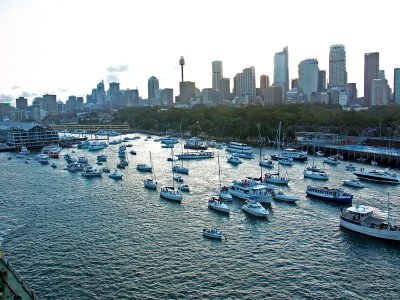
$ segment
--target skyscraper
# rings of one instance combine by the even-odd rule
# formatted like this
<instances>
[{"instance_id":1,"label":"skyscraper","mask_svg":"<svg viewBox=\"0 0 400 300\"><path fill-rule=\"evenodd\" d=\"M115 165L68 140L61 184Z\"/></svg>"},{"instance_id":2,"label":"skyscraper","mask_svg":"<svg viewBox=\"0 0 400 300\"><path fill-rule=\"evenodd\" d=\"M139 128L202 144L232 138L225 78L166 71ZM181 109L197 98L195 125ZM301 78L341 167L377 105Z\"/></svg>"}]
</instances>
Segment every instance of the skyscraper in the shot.
<instances>
[{"instance_id":1,"label":"skyscraper","mask_svg":"<svg viewBox=\"0 0 400 300\"><path fill-rule=\"evenodd\" d=\"M221 80L223 77L222 61L213 61L212 64L212 88L217 91L220 92L221 90Z\"/></svg>"},{"instance_id":2,"label":"skyscraper","mask_svg":"<svg viewBox=\"0 0 400 300\"><path fill-rule=\"evenodd\" d=\"M222 101L231 99L230 79L231 78L222 78L221 81L220 99Z\"/></svg>"},{"instance_id":3,"label":"skyscraper","mask_svg":"<svg viewBox=\"0 0 400 300\"><path fill-rule=\"evenodd\" d=\"M16 108L20 110L26 110L28 107L28 99L23 97L20 97L16 99Z\"/></svg>"},{"instance_id":4,"label":"skyscraper","mask_svg":"<svg viewBox=\"0 0 400 300\"><path fill-rule=\"evenodd\" d=\"M159 88L159 83L158 79L154 76L151 76L148 80L148 99L154 99L155 97L155 93Z\"/></svg>"},{"instance_id":5,"label":"skyscraper","mask_svg":"<svg viewBox=\"0 0 400 300\"><path fill-rule=\"evenodd\" d=\"M319 71L318 80L318 92L326 92L326 72L325 70L321 70Z\"/></svg>"},{"instance_id":6,"label":"skyscraper","mask_svg":"<svg viewBox=\"0 0 400 300\"><path fill-rule=\"evenodd\" d=\"M268 88L270 85L269 80L269 76L267 75L261 75L260 78L260 88L263 89Z\"/></svg>"},{"instance_id":7,"label":"skyscraper","mask_svg":"<svg viewBox=\"0 0 400 300\"><path fill-rule=\"evenodd\" d=\"M251 67L243 69L243 73L238 73L234 78L234 88L235 96L243 98L247 97L247 98L250 104L255 98L256 94L255 70L254 66Z\"/></svg>"},{"instance_id":8,"label":"skyscraper","mask_svg":"<svg viewBox=\"0 0 400 300\"><path fill-rule=\"evenodd\" d=\"M273 84L276 86L281 86L283 89L283 97L286 98L286 92L288 91L289 87L289 82L288 61L288 47L284 47L282 51L280 52L275 53L274 60L274 80Z\"/></svg>"},{"instance_id":9,"label":"skyscraper","mask_svg":"<svg viewBox=\"0 0 400 300\"><path fill-rule=\"evenodd\" d=\"M371 105L371 92L372 80L374 79L378 79L379 73L379 52L375 52L371 53L365 53L364 60L364 100L367 105Z\"/></svg>"},{"instance_id":10,"label":"skyscraper","mask_svg":"<svg viewBox=\"0 0 400 300\"><path fill-rule=\"evenodd\" d=\"M357 100L358 96L357 88L356 83L348 83L347 85L347 89L348 99L349 103L351 103L356 100Z\"/></svg>"},{"instance_id":11,"label":"skyscraper","mask_svg":"<svg viewBox=\"0 0 400 300\"><path fill-rule=\"evenodd\" d=\"M333 88L337 88L343 91L345 91L347 84L346 58L346 54L344 45L333 45L330 47L329 58L329 89Z\"/></svg>"},{"instance_id":12,"label":"skyscraper","mask_svg":"<svg viewBox=\"0 0 400 300\"><path fill-rule=\"evenodd\" d=\"M109 83L109 96L110 102L113 107L119 107L121 106L120 103L121 94L120 89L120 84L116 82L113 82Z\"/></svg>"},{"instance_id":13,"label":"skyscraper","mask_svg":"<svg viewBox=\"0 0 400 300\"><path fill-rule=\"evenodd\" d=\"M318 91L318 81L319 73L318 60L314 59L307 59L300 62L298 66L298 85L299 89L303 92L306 101L311 101L311 94Z\"/></svg>"},{"instance_id":14,"label":"skyscraper","mask_svg":"<svg viewBox=\"0 0 400 300\"><path fill-rule=\"evenodd\" d=\"M394 103L399 105L400 103L400 68L395 68L394 71Z\"/></svg>"}]
</instances>

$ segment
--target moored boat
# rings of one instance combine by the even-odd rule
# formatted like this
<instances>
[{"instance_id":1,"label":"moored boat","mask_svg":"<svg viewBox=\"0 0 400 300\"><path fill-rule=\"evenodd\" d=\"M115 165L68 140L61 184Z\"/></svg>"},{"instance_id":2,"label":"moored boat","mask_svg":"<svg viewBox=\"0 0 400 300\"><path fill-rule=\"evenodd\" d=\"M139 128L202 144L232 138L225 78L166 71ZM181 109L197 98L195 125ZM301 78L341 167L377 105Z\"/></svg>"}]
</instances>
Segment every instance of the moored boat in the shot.
<instances>
[{"instance_id":1,"label":"moored boat","mask_svg":"<svg viewBox=\"0 0 400 300\"><path fill-rule=\"evenodd\" d=\"M366 186L358 179L350 179L346 180L343 180L343 184L346 185L359 188L363 188Z\"/></svg>"},{"instance_id":2,"label":"moored boat","mask_svg":"<svg viewBox=\"0 0 400 300\"><path fill-rule=\"evenodd\" d=\"M273 193L273 189L257 183L256 181L249 179L245 179L241 181L234 180L229 187L229 193L233 196L245 200L252 199L262 203L268 203L268 204L272 203Z\"/></svg>"},{"instance_id":3,"label":"moored boat","mask_svg":"<svg viewBox=\"0 0 400 300\"><path fill-rule=\"evenodd\" d=\"M373 170L367 171L362 168L361 170L353 172L353 174L357 176L359 179L372 181L377 182L385 183L398 184L400 183L400 178L397 174L393 172L389 172L389 169L381 170Z\"/></svg>"},{"instance_id":4,"label":"moored boat","mask_svg":"<svg viewBox=\"0 0 400 300\"><path fill-rule=\"evenodd\" d=\"M224 234L216 229L208 229L204 228L202 232L203 236L206 237L210 238L217 239L221 240L224 236Z\"/></svg>"},{"instance_id":5,"label":"moored boat","mask_svg":"<svg viewBox=\"0 0 400 300\"><path fill-rule=\"evenodd\" d=\"M276 192L273 197L274 200L284 201L293 203L299 200L300 199L296 196L292 194L288 194L280 190L281 191Z\"/></svg>"},{"instance_id":6,"label":"moored boat","mask_svg":"<svg viewBox=\"0 0 400 300\"><path fill-rule=\"evenodd\" d=\"M353 198L353 195L339 188L330 188L326 186L320 186L308 185L306 191L307 196L315 197L318 198L334 202L343 203L351 203Z\"/></svg>"},{"instance_id":7,"label":"moored boat","mask_svg":"<svg viewBox=\"0 0 400 300\"><path fill-rule=\"evenodd\" d=\"M113 173L109 175L110 178L115 179L117 180L122 179L123 175L116 169Z\"/></svg>"},{"instance_id":8,"label":"moored boat","mask_svg":"<svg viewBox=\"0 0 400 300\"><path fill-rule=\"evenodd\" d=\"M269 215L269 211L262 206L258 201L254 200L247 200L245 204L242 206L242 210L254 216L265 218Z\"/></svg>"},{"instance_id":9,"label":"moored boat","mask_svg":"<svg viewBox=\"0 0 400 300\"><path fill-rule=\"evenodd\" d=\"M217 210L217 211L229 214L230 210L229 206L222 202L220 198L216 197L212 197L208 199L208 207L212 209Z\"/></svg>"}]
</instances>

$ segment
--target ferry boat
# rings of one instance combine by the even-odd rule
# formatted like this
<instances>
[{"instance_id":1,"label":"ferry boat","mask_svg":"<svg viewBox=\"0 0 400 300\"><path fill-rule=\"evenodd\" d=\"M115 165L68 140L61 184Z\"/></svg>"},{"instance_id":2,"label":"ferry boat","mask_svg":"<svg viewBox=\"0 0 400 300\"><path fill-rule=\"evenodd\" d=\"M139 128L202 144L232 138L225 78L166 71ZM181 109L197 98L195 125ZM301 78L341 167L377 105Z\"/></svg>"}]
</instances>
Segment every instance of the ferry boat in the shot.
<instances>
[{"instance_id":1,"label":"ferry boat","mask_svg":"<svg viewBox=\"0 0 400 300\"><path fill-rule=\"evenodd\" d=\"M307 152L301 151L295 149L289 148L282 150L282 156L286 157L290 157L294 160L299 161L307 161Z\"/></svg>"},{"instance_id":2,"label":"ferry boat","mask_svg":"<svg viewBox=\"0 0 400 300\"><path fill-rule=\"evenodd\" d=\"M399 184L400 182L400 178L397 174L393 172L389 172L389 169L381 170L376 170L366 171L362 168L360 171L356 171L352 173L358 177L358 178L363 180L367 180L384 183Z\"/></svg>"},{"instance_id":3,"label":"ferry boat","mask_svg":"<svg viewBox=\"0 0 400 300\"><path fill-rule=\"evenodd\" d=\"M318 198L330 201L342 203L351 203L353 198L353 195L347 192L346 192L339 188L330 188L326 186L320 186L308 185L306 191L307 196L315 197Z\"/></svg>"},{"instance_id":4,"label":"ferry boat","mask_svg":"<svg viewBox=\"0 0 400 300\"><path fill-rule=\"evenodd\" d=\"M184 159L188 160L189 159L203 159L212 158L214 157L214 153L209 151L205 152L206 151L201 151L197 152L188 152L180 154L178 154L174 155L180 159Z\"/></svg>"},{"instance_id":5,"label":"ferry boat","mask_svg":"<svg viewBox=\"0 0 400 300\"><path fill-rule=\"evenodd\" d=\"M234 180L229 187L228 192L233 196L241 199L246 200L250 199L255 200L261 203L265 203L269 204L272 203L273 193L273 189L257 183L255 180L249 179L245 179L240 181Z\"/></svg>"},{"instance_id":6,"label":"ferry boat","mask_svg":"<svg viewBox=\"0 0 400 300\"><path fill-rule=\"evenodd\" d=\"M230 142L225 150L232 153L243 153L252 154L253 151L252 150L249 146L243 143L234 142Z\"/></svg>"},{"instance_id":7,"label":"ferry boat","mask_svg":"<svg viewBox=\"0 0 400 300\"><path fill-rule=\"evenodd\" d=\"M345 209L342 208L340 212L340 226L356 232L364 234L370 236L382 239L396 241L400 241L400 226L391 224L390 221L390 210L389 208L387 221L381 217L373 215L376 208L369 206L360 205L357 203L356 205Z\"/></svg>"}]
</instances>

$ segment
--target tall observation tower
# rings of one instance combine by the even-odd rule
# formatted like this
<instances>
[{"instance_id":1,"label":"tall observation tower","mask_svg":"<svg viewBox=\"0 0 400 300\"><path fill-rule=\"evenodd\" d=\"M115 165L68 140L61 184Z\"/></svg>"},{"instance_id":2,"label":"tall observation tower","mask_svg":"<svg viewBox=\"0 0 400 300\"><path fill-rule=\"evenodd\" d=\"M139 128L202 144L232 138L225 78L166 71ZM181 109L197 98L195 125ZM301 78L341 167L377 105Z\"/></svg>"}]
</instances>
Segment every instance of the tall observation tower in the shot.
<instances>
[{"instance_id":1,"label":"tall observation tower","mask_svg":"<svg viewBox=\"0 0 400 300\"><path fill-rule=\"evenodd\" d=\"M181 56L179 62L179 63L181 66L181 82L185 81L184 80L183 71L183 66L185 65L185 61L183 56Z\"/></svg>"}]
</instances>

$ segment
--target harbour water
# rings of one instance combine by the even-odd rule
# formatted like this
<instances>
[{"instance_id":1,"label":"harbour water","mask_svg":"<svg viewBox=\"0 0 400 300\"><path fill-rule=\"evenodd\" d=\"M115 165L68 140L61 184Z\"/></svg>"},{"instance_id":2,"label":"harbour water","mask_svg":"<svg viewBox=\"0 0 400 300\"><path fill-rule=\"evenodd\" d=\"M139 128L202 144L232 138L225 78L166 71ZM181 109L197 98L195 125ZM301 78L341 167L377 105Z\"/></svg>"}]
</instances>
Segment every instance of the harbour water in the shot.
<instances>
[{"instance_id":1,"label":"harbour water","mask_svg":"<svg viewBox=\"0 0 400 300\"><path fill-rule=\"evenodd\" d=\"M400 294L400 244L378 240L339 228L339 205L305 197L306 186L311 183L340 187L342 180L354 177L350 171L345 171L346 161L337 166L324 165L330 177L328 183L303 179L304 162L286 168L291 181L288 188L281 188L301 197L297 204L272 202L269 220L254 218L241 212L242 201L237 199L230 203L231 215L227 216L207 209L207 198L217 192L219 186L217 158L197 161L185 161L184 165L190 168L189 175L183 175L191 190L179 205L159 198L159 193L143 188L143 180L151 174L136 171L136 163L148 163L151 150L157 181L163 185L172 185L171 162L166 161L171 152L152 140L147 141L141 140L130 141L138 155L129 157L130 166L123 170L123 181L114 181L104 174L102 178L82 178L79 173L71 173L63 169L66 163L62 156L56 162L58 168L42 165L32 159L28 164L9 153L0 153L1 176L0 183L0 235L4 238L3 249L16 270L35 292L39 299L190 299L201 298L224 299L325 299L398 299ZM392 220L400 223L400 186L367 183L364 189L343 188L354 193L354 200L387 211L387 191L391 194ZM236 167L225 162L229 154L224 150L219 150L223 183L228 184L234 179L260 175L259 159L243 160L243 164ZM204 238L201 234L203 227L216 228L227 234L227 240L219 241ZM118 161L118 145L111 145L103 151L108 157L108 168L114 169ZM95 165L96 156L102 152L91 152L74 148L73 158L84 155ZM353 162L356 167L378 168ZM316 163L322 167L322 158L316 158ZM64 149L61 154L70 153L71 149ZM181 152L179 144L174 151Z\"/></svg>"}]
</instances>

